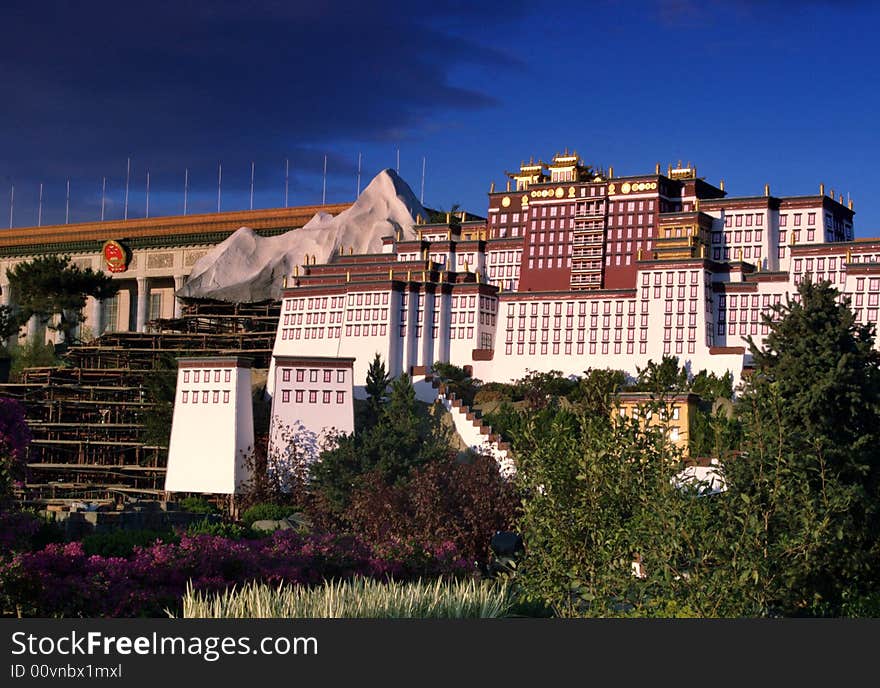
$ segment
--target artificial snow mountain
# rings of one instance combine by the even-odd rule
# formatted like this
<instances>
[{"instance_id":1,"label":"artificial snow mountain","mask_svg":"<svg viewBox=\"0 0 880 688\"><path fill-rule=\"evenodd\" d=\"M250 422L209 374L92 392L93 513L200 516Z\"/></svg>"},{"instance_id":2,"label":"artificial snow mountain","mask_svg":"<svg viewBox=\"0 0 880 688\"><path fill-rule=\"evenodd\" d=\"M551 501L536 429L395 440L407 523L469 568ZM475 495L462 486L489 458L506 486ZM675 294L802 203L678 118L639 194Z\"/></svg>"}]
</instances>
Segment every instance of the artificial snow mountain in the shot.
<instances>
[{"instance_id":1,"label":"artificial snow mountain","mask_svg":"<svg viewBox=\"0 0 880 688\"><path fill-rule=\"evenodd\" d=\"M232 302L256 302L281 298L284 277L294 274L294 266L306 264L308 255L318 263L332 262L341 247L347 253L351 250L356 254L381 252L382 237L400 234L402 239L416 239L414 228L417 214L426 219L427 213L404 180L393 169L385 169L372 180L352 206L335 217L323 211L318 213L304 226L274 237L263 237L246 227L240 228L196 262L187 282L176 294L183 298L208 298Z\"/></svg>"}]
</instances>

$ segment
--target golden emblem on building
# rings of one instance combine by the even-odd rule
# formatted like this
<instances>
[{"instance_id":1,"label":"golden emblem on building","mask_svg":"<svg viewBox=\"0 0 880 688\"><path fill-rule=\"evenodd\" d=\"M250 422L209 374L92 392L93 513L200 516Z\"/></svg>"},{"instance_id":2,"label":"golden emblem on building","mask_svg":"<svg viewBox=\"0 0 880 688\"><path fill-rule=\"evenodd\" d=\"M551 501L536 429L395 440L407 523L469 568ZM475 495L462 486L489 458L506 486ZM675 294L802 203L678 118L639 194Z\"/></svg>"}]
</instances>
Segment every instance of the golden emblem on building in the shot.
<instances>
[{"instance_id":1,"label":"golden emblem on building","mask_svg":"<svg viewBox=\"0 0 880 688\"><path fill-rule=\"evenodd\" d=\"M621 186L621 193L626 194L630 193L631 187L631 186L629 182L624 182Z\"/></svg>"},{"instance_id":2,"label":"golden emblem on building","mask_svg":"<svg viewBox=\"0 0 880 688\"><path fill-rule=\"evenodd\" d=\"M501 201L501 205L506 208L507 207L509 207L511 202L510 197L506 196L504 197L503 197Z\"/></svg>"},{"instance_id":3,"label":"golden emblem on building","mask_svg":"<svg viewBox=\"0 0 880 688\"><path fill-rule=\"evenodd\" d=\"M555 194L556 198L560 199L564 197L564 193L565 193L562 187L557 187L556 191L555 189Z\"/></svg>"}]
</instances>

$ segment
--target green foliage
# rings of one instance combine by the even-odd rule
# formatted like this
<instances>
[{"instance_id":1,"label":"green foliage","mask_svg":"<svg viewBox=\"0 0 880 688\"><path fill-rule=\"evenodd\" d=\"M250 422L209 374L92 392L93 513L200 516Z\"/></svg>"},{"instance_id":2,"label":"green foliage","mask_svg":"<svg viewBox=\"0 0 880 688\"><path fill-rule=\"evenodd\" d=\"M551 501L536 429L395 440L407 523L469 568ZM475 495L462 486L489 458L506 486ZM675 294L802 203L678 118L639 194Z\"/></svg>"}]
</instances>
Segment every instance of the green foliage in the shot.
<instances>
[{"instance_id":1,"label":"green foliage","mask_svg":"<svg viewBox=\"0 0 880 688\"><path fill-rule=\"evenodd\" d=\"M119 288L119 283L103 273L94 271L90 268L83 269L71 263L69 256L46 255L37 257L27 262L19 263L7 271L10 288L18 295L18 323L23 326L33 315L51 329L59 331L67 344L74 342L73 332L83 319L82 311L89 295L101 300L114 296ZM58 325L54 325L50 322L55 315L59 317Z\"/></svg>"},{"instance_id":2,"label":"green foliage","mask_svg":"<svg viewBox=\"0 0 880 688\"><path fill-rule=\"evenodd\" d=\"M838 614L846 596L858 596L876 582L880 504L877 493L880 482L880 360L874 346L873 326L857 324L851 311L828 282L816 285L804 281L799 290L800 303L791 301L775 308L776 321L767 320L771 330L760 349L750 342L755 369L746 384L738 407L744 430L743 456L725 468L729 486L728 504L748 506L733 513L735 559L730 571L735 583L748 582L739 588L749 613L795 615Z\"/></svg>"},{"instance_id":3,"label":"green foliage","mask_svg":"<svg viewBox=\"0 0 880 688\"><path fill-rule=\"evenodd\" d=\"M21 326L18 321L15 311L12 307L5 305L0 305L0 349L5 348L6 340L19 332Z\"/></svg>"},{"instance_id":4,"label":"green foliage","mask_svg":"<svg viewBox=\"0 0 880 688\"><path fill-rule=\"evenodd\" d=\"M360 578L346 581L326 581L315 587L292 585L271 586L255 583L220 593L201 593L189 587L183 600L183 618L189 618L483 618L499 618L509 615L512 603L506 586L472 580L446 580L406 582L381 582Z\"/></svg>"},{"instance_id":5,"label":"green foliage","mask_svg":"<svg viewBox=\"0 0 880 688\"><path fill-rule=\"evenodd\" d=\"M588 414L605 417L609 415L612 409L615 398L627 381L627 376L623 371L610 369L594 369L590 368L578 379L577 384L570 392L568 398L576 404L579 409Z\"/></svg>"},{"instance_id":6,"label":"green foliage","mask_svg":"<svg viewBox=\"0 0 880 688\"><path fill-rule=\"evenodd\" d=\"M729 400L733 398L733 375L728 371L719 377L712 373L708 373L704 370L701 370L693 377L688 386L689 391L700 396L704 400L711 402L720 399Z\"/></svg>"},{"instance_id":7,"label":"green foliage","mask_svg":"<svg viewBox=\"0 0 880 688\"><path fill-rule=\"evenodd\" d=\"M372 427L378 420L381 414L381 410L387 399L387 390L392 378L387 371L384 363L377 352L367 371L365 390L367 394L367 413L363 426Z\"/></svg>"},{"instance_id":8,"label":"green foliage","mask_svg":"<svg viewBox=\"0 0 880 688\"><path fill-rule=\"evenodd\" d=\"M200 496L190 496L182 499L177 503L180 509L187 512L201 514L219 514L217 507L205 498Z\"/></svg>"},{"instance_id":9,"label":"green foliage","mask_svg":"<svg viewBox=\"0 0 880 688\"><path fill-rule=\"evenodd\" d=\"M229 539L238 540L251 534L250 530L241 525L224 521L217 521L206 518L194 522L187 527L186 531L187 535L193 536L200 535L207 535L223 537Z\"/></svg>"},{"instance_id":10,"label":"green foliage","mask_svg":"<svg viewBox=\"0 0 880 688\"><path fill-rule=\"evenodd\" d=\"M116 530L106 533L96 533L85 536L82 540L82 544L85 554L89 556L96 555L104 557L117 557L128 558L132 553L134 546L147 547L159 541L166 543L174 543L179 542L179 537L171 531L135 530Z\"/></svg>"},{"instance_id":11,"label":"green foliage","mask_svg":"<svg viewBox=\"0 0 880 688\"><path fill-rule=\"evenodd\" d=\"M244 511L241 516L241 521L246 527L250 528L256 521L265 520L280 520L286 518L296 512L296 507L289 505L283 505L272 503L260 503L252 506Z\"/></svg>"},{"instance_id":12,"label":"green foliage","mask_svg":"<svg viewBox=\"0 0 880 688\"><path fill-rule=\"evenodd\" d=\"M481 381L472 377L464 368L448 363L437 361L433 366L433 373L446 384L448 392L454 394L456 398L461 399L464 404L470 406L474 405L475 397L481 385Z\"/></svg>"},{"instance_id":13,"label":"green foliage","mask_svg":"<svg viewBox=\"0 0 880 688\"><path fill-rule=\"evenodd\" d=\"M547 372L541 372L530 370L525 376L516 382L519 396L533 409L541 408L547 405L552 397L565 397L574 391L578 385L578 380L564 376L560 371L554 370Z\"/></svg>"},{"instance_id":14,"label":"green foliage","mask_svg":"<svg viewBox=\"0 0 880 688\"><path fill-rule=\"evenodd\" d=\"M711 523L712 503L674 485L673 477L680 468L679 457L658 431L642 432L634 422L615 422L582 414L528 422L525 428L524 450L519 452L518 486L527 495L519 525L526 544L526 556L517 579L529 598L547 601L559 616L654 615L662 599L661 608L673 601L694 609L703 604L701 572L704 535ZM633 576L633 562L641 562L645 577Z\"/></svg>"},{"instance_id":15,"label":"green foliage","mask_svg":"<svg viewBox=\"0 0 880 688\"><path fill-rule=\"evenodd\" d=\"M310 475L313 488L320 492L334 510L341 511L347 506L352 491L359 483L362 476L368 473L378 473L387 485L406 480L413 468L445 456L449 452L448 433L440 427L439 416L429 412L416 400L415 391L408 376L404 373L392 383L388 401L380 409L376 424L352 435L342 435L337 438L335 448L322 452L321 459L312 466Z\"/></svg>"},{"instance_id":16,"label":"green foliage","mask_svg":"<svg viewBox=\"0 0 880 688\"><path fill-rule=\"evenodd\" d=\"M648 392L658 396L684 392L688 390L688 371L683 367L679 367L678 358L674 356L664 355L659 363L649 360L644 368L637 367L637 381L633 391L639 391Z\"/></svg>"},{"instance_id":17,"label":"green foliage","mask_svg":"<svg viewBox=\"0 0 880 688\"><path fill-rule=\"evenodd\" d=\"M12 349L11 355L12 361L10 375L11 380L19 380L23 371L27 368L36 367L56 367L65 365L64 361L57 356L54 345L50 343L35 340L25 342Z\"/></svg>"},{"instance_id":18,"label":"green foliage","mask_svg":"<svg viewBox=\"0 0 880 688\"><path fill-rule=\"evenodd\" d=\"M153 408L143 416L143 439L146 445L167 447L169 443L172 423L177 379L177 365L175 360L170 356L165 355L159 362L155 370L145 376L144 383L146 394L146 400L154 404Z\"/></svg>"}]
</instances>

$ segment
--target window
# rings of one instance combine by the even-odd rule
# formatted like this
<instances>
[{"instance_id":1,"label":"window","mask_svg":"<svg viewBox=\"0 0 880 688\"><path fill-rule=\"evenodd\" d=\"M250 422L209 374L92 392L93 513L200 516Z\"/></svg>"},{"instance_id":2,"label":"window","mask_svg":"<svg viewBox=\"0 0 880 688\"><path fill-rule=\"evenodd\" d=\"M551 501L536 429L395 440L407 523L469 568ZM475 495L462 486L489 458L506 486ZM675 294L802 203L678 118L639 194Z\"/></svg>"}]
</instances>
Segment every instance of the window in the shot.
<instances>
[{"instance_id":1,"label":"window","mask_svg":"<svg viewBox=\"0 0 880 688\"><path fill-rule=\"evenodd\" d=\"M309 403L313 404L317 402L317 391L315 390L310 390L309 393Z\"/></svg>"},{"instance_id":2,"label":"window","mask_svg":"<svg viewBox=\"0 0 880 688\"><path fill-rule=\"evenodd\" d=\"M337 373L337 382L340 383L344 383L345 381L345 371L343 370L338 370Z\"/></svg>"},{"instance_id":3,"label":"window","mask_svg":"<svg viewBox=\"0 0 880 688\"><path fill-rule=\"evenodd\" d=\"M329 404L331 399L331 392L327 390L324 390L322 396L322 402L325 404Z\"/></svg>"},{"instance_id":4,"label":"window","mask_svg":"<svg viewBox=\"0 0 880 688\"><path fill-rule=\"evenodd\" d=\"M149 295L149 313L148 320L155 320L162 317L162 292L158 291L151 291Z\"/></svg>"},{"instance_id":5,"label":"window","mask_svg":"<svg viewBox=\"0 0 880 688\"><path fill-rule=\"evenodd\" d=\"M183 380L186 384L190 382L190 372L189 370L185 370L183 374Z\"/></svg>"},{"instance_id":6,"label":"window","mask_svg":"<svg viewBox=\"0 0 880 688\"><path fill-rule=\"evenodd\" d=\"M302 403L303 401L303 390L296 390L295 395L295 399L296 403Z\"/></svg>"},{"instance_id":7,"label":"window","mask_svg":"<svg viewBox=\"0 0 880 688\"><path fill-rule=\"evenodd\" d=\"M336 403L339 404L344 404L345 400L345 392L343 391L337 391L336 396Z\"/></svg>"},{"instance_id":8,"label":"window","mask_svg":"<svg viewBox=\"0 0 880 688\"><path fill-rule=\"evenodd\" d=\"M229 370L225 370L224 373L224 381L226 382L230 382L231 380L231 371Z\"/></svg>"},{"instance_id":9,"label":"window","mask_svg":"<svg viewBox=\"0 0 880 688\"><path fill-rule=\"evenodd\" d=\"M318 370L316 369L311 369L310 372L310 381L313 382L317 382L318 380Z\"/></svg>"},{"instance_id":10,"label":"window","mask_svg":"<svg viewBox=\"0 0 880 688\"><path fill-rule=\"evenodd\" d=\"M182 394L182 403L186 404L188 401L189 392L187 391L183 391Z\"/></svg>"},{"instance_id":11,"label":"window","mask_svg":"<svg viewBox=\"0 0 880 688\"><path fill-rule=\"evenodd\" d=\"M193 375L193 379L195 383L199 383L200 381L200 372L199 370L195 370Z\"/></svg>"},{"instance_id":12,"label":"window","mask_svg":"<svg viewBox=\"0 0 880 688\"><path fill-rule=\"evenodd\" d=\"M324 383L328 383L332 382L332 370L329 370L329 369L324 371L323 378Z\"/></svg>"},{"instance_id":13,"label":"window","mask_svg":"<svg viewBox=\"0 0 880 688\"><path fill-rule=\"evenodd\" d=\"M288 390L283 390L282 393L282 402L287 403L290 401L290 391Z\"/></svg>"},{"instance_id":14,"label":"window","mask_svg":"<svg viewBox=\"0 0 880 688\"><path fill-rule=\"evenodd\" d=\"M300 382L304 381L304 369L297 369L296 372L296 382Z\"/></svg>"},{"instance_id":15,"label":"window","mask_svg":"<svg viewBox=\"0 0 880 688\"><path fill-rule=\"evenodd\" d=\"M229 390L224 390L223 393L223 403L229 403L230 394Z\"/></svg>"},{"instance_id":16,"label":"window","mask_svg":"<svg viewBox=\"0 0 880 688\"><path fill-rule=\"evenodd\" d=\"M202 392L202 403L208 403L208 400L209 392L206 390Z\"/></svg>"},{"instance_id":17,"label":"window","mask_svg":"<svg viewBox=\"0 0 880 688\"><path fill-rule=\"evenodd\" d=\"M214 390L213 392L212 399L212 403L219 403L219 390Z\"/></svg>"}]
</instances>

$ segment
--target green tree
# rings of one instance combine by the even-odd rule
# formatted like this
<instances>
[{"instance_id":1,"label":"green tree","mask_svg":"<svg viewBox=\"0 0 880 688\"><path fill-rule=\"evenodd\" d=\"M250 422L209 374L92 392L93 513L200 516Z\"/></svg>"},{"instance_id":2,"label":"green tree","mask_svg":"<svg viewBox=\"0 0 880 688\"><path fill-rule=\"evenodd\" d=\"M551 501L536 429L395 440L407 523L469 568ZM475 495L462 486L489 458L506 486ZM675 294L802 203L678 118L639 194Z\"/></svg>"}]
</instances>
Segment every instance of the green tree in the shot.
<instances>
[{"instance_id":1,"label":"green tree","mask_svg":"<svg viewBox=\"0 0 880 688\"><path fill-rule=\"evenodd\" d=\"M310 473L312 487L323 495L333 508L340 511L347 506L352 492L360 483L364 474L373 473L389 486L405 482L414 468L448 455L450 451L448 432L440 426L439 416L432 413L417 401L409 375L403 374L392 382L388 402L381 407L378 422L353 434L338 436L336 448L321 453L320 460L313 465Z\"/></svg>"},{"instance_id":2,"label":"green tree","mask_svg":"<svg viewBox=\"0 0 880 688\"><path fill-rule=\"evenodd\" d=\"M761 348L749 341L755 369L746 383L739 407L744 430L743 456L724 467L729 489L725 502L730 511L727 521L731 529L730 588L737 588L747 614L837 614L846 599L865 592L877 584L877 534L880 523L878 484L880 477L880 360L874 346L874 327L857 323L851 310L829 283L813 284L807 281L799 287L799 298L777 307L766 321L770 328Z\"/></svg>"},{"instance_id":3,"label":"green tree","mask_svg":"<svg viewBox=\"0 0 880 688\"><path fill-rule=\"evenodd\" d=\"M70 262L70 256L49 255L35 258L31 261L20 263L6 271L11 289L17 294L18 322L22 327L34 315L46 326L61 333L66 344L74 341L73 333L83 319L82 312L88 296L101 300L111 297L118 292L119 284L107 275L88 268L84 269ZM58 324L50 323L58 315Z\"/></svg>"},{"instance_id":4,"label":"green tree","mask_svg":"<svg viewBox=\"0 0 880 688\"><path fill-rule=\"evenodd\" d=\"M650 359L644 368L637 367L637 374L636 391L649 392L657 396L663 396L685 392L689 386L687 369L679 366L679 360L676 356L664 355L658 364Z\"/></svg>"},{"instance_id":5,"label":"green tree","mask_svg":"<svg viewBox=\"0 0 880 688\"><path fill-rule=\"evenodd\" d=\"M387 390L391 380L391 376L387 371L378 351L369 366L367 372L365 390L367 395L368 417L366 423L369 427L379 420L381 410L386 401Z\"/></svg>"},{"instance_id":6,"label":"green tree","mask_svg":"<svg viewBox=\"0 0 880 688\"><path fill-rule=\"evenodd\" d=\"M703 569L711 543L713 503L696 497L694 491L677 486L675 476L680 467L680 457L658 429L643 431L635 421L563 412L553 419L528 419L518 455L517 487L525 496L518 528L524 538L527 553L518 578L528 596L551 606L560 616L669 615L714 615L710 590L703 585ZM642 567L634 571L634 562Z\"/></svg>"}]
</instances>

